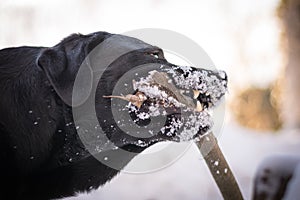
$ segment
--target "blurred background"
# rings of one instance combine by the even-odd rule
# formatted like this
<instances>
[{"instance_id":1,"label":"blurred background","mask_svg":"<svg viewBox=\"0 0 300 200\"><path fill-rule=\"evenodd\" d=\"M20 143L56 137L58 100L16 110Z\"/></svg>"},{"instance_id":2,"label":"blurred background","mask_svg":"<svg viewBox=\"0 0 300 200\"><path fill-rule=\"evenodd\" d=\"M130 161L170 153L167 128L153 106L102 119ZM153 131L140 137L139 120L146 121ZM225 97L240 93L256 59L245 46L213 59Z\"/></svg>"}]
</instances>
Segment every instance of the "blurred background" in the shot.
<instances>
[{"instance_id":1,"label":"blurred background","mask_svg":"<svg viewBox=\"0 0 300 200\"><path fill-rule=\"evenodd\" d=\"M300 49L300 13L298 0L226 0L213 0L209 1L199 0L176 1L172 0L133 0L129 1L103 0L55 0L49 1L27 0L0 0L0 48L25 45L44 46L53 46L63 38L73 33L81 33L85 34L97 31L105 31L115 33L121 33L135 29L144 28L158 28L167 29L181 33L198 43L208 54L218 68L227 71L230 83L229 92L226 98L227 111L222 135L219 139L220 144L241 186L246 198L250 198L253 186L253 178L258 164L265 156L278 153L283 154L297 154L300 149L300 108L297 104L300 99L300 69L298 65ZM148 174L132 174L122 173L103 187L88 194L81 194L73 199L140 199L144 200L177 199L221 199L221 196L196 148L192 146L184 156L171 166L162 170Z\"/></svg>"}]
</instances>

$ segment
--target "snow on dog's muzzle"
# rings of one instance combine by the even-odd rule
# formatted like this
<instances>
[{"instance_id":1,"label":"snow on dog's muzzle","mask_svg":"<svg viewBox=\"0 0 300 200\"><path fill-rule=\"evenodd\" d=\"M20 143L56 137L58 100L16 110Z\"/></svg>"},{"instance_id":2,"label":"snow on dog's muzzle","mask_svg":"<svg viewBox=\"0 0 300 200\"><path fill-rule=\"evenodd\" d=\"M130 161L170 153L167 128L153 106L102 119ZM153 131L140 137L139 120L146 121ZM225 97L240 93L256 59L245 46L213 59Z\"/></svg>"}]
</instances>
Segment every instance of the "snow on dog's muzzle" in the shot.
<instances>
[{"instance_id":1,"label":"snow on dog's muzzle","mask_svg":"<svg viewBox=\"0 0 300 200\"><path fill-rule=\"evenodd\" d=\"M134 122L140 126L146 126L150 123L151 119L164 115L166 120L163 127L160 129L159 133L152 137L156 140L188 141L199 135L207 133L211 128L213 124L210 113L212 108L218 104L227 90L227 74L223 71L215 71L203 69L184 66L166 65L162 65L159 69L149 71L147 76L132 81L134 92L131 94L116 96L103 96L106 98L117 98L125 100L129 102L127 106L129 114ZM142 141L137 145L146 145Z\"/></svg>"}]
</instances>

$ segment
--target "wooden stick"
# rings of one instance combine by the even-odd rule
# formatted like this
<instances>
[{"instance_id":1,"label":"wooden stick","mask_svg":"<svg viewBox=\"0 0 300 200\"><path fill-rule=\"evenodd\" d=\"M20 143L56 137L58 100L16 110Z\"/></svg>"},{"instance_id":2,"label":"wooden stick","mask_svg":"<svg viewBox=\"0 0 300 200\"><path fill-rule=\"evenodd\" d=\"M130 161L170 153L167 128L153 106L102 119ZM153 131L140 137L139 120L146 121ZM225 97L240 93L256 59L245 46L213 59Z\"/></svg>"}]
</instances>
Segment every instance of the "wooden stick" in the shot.
<instances>
[{"instance_id":1,"label":"wooden stick","mask_svg":"<svg viewBox=\"0 0 300 200\"><path fill-rule=\"evenodd\" d=\"M146 99L146 97L143 93L137 92L135 95L129 94L125 96L116 96L112 95L108 96L103 96L103 98L116 98L131 102L131 103L139 108L140 108L143 103Z\"/></svg>"},{"instance_id":2,"label":"wooden stick","mask_svg":"<svg viewBox=\"0 0 300 200\"><path fill-rule=\"evenodd\" d=\"M196 144L204 158L213 177L222 195L225 200L243 200L243 197L235 178L218 145L217 140L212 132L211 132L206 135L200 138L200 140L196 142Z\"/></svg>"}]
</instances>

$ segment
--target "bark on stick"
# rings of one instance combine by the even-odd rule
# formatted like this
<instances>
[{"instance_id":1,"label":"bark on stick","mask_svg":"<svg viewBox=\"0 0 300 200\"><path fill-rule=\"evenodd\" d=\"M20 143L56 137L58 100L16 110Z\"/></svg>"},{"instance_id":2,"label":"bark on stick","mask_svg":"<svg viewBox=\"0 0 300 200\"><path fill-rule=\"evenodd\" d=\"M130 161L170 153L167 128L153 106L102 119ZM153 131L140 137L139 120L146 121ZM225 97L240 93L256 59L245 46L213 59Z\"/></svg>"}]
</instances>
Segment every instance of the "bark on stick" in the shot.
<instances>
[{"instance_id":1,"label":"bark on stick","mask_svg":"<svg viewBox=\"0 0 300 200\"><path fill-rule=\"evenodd\" d=\"M243 197L235 178L221 150L218 145L217 140L212 132L211 132L204 136L200 138L200 140L196 142L196 144L204 158L211 173L222 195L225 200L243 200Z\"/></svg>"}]
</instances>

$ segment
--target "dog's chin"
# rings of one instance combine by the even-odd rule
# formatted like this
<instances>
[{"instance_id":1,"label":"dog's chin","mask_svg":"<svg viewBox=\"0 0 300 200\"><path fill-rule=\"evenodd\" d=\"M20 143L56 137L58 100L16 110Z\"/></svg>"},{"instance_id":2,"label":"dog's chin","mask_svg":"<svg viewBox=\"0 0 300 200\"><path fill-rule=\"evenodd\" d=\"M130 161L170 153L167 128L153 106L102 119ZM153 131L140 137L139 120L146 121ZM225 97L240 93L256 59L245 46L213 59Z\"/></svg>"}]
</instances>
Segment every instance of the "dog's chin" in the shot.
<instances>
[{"instance_id":1,"label":"dog's chin","mask_svg":"<svg viewBox=\"0 0 300 200\"><path fill-rule=\"evenodd\" d=\"M153 122L163 122L156 125L162 127L156 133L149 131L152 134L145 138L139 138L131 143L141 147L147 147L158 142L164 141L183 142L190 141L196 138L205 134L212 126L212 121L211 117L208 113L208 110L204 110L200 112L190 110L185 108L171 107L167 107L165 108L161 107L151 108L151 103L145 101L141 107L139 108L131 104L128 106L130 115L132 119L138 126L145 127L149 126Z\"/></svg>"}]
</instances>

